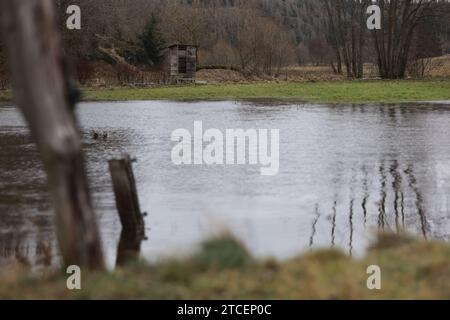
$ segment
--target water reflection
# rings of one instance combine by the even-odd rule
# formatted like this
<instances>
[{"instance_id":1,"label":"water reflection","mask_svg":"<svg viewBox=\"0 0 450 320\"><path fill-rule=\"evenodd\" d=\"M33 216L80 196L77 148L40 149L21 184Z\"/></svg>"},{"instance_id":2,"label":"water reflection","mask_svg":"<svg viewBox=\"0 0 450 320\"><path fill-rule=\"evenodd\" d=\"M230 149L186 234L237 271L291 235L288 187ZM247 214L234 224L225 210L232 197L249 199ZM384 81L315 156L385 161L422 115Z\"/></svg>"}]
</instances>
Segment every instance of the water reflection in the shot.
<instances>
[{"instance_id":1,"label":"water reflection","mask_svg":"<svg viewBox=\"0 0 450 320\"><path fill-rule=\"evenodd\" d=\"M363 195L364 193L363 199L361 205L362 211L363 209L364 223L364 229L366 229L367 221L367 204L370 196L369 192L368 183L368 174L367 170L365 166L362 167L363 177Z\"/></svg>"},{"instance_id":2,"label":"water reflection","mask_svg":"<svg viewBox=\"0 0 450 320\"><path fill-rule=\"evenodd\" d=\"M314 242L314 237L316 234L316 227L321 215L319 209L319 204L316 204L315 213L315 217L312 223L312 230L309 245L310 248L313 248Z\"/></svg>"},{"instance_id":3,"label":"water reflection","mask_svg":"<svg viewBox=\"0 0 450 320\"><path fill-rule=\"evenodd\" d=\"M384 164L382 164L379 169L381 187L380 190L381 199L379 203L378 214L378 228L383 231L385 230L385 225L388 221L385 221L385 215L386 217L385 208L387 195L386 190L386 178L387 178L384 171Z\"/></svg>"},{"instance_id":4,"label":"water reflection","mask_svg":"<svg viewBox=\"0 0 450 320\"><path fill-rule=\"evenodd\" d=\"M349 254L352 255L353 249L353 232L354 234L353 218L354 212L353 207L354 203L354 199L353 198L350 202L349 217L349 229L350 227L349 236Z\"/></svg>"},{"instance_id":5,"label":"water reflection","mask_svg":"<svg viewBox=\"0 0 450 320\"><path fill-rule=\"evenodd\" d=\"M332 219L331 236L331 247L333 248L335 245L335 240L336 226L337 208L337 201L335 201L333 205L332 211L333 211Z\"/></svg>"},{"instance_id":6,"label":"water reflection","mask_svg":"<svg viewBox=\"0 0 450 320\"><path fill-rule=\"evenodd\" d=\"M398 160L392 160L389 166L389 177L386 170L386 162L382 162L379 167L375 168L370 172L365 165L361 167L361 172L357 173L353 168L354 175L350 182L350 199L347 203L348 221L348 253L352 255L354 234L357 228L363 232L367 231L367 225L371 217L376 217L376 225L379 232L386 231L400 233L407 230L405 222L405 195L410 202L407 207L410 215L417 214L417 219L411 219L420 227L420 235L426 240L429 227L427 220L426 211L423 204L423 197L414 174L413 165L408 164L404 170L400 170ZM337 234L338 208L345 206L345 201L341 206L335 199L330 209L332 214L329 216L330 226L330 248L335 246ZM314 217L311 223L311 233L309 241L309 248L314 248L314 239L317 233L318 225L321 214L319 208L319 204L316 204ZM376 187L369 182L369 175L378 176L378 184ZM356 217L358 205L361 212L361 218ZM354 178L359 175L361 178L360 182ZM373 203L369 202L371 198L376 199ZM388 182L391 178L390 189ZM339 195L335 195L334 198L339 198ZM359 222L362 225L354 225ZM356 203L360 200L360 204Z\"/></svg>"},{"instance_id":7,"label":"water reflection","mask_svg":"<svg viewBox=\"0 0 450 320\"><path fill-rule=\"evenodd\" d=\"M417 186L417 181L414 175L414 173L412 165L409 165L407 169L403 172L408 176L409 180L409 186L415 196L415 204L419 218L422 233L424 238L427 239L427 221L424 209L423 208L423 199L419 189Z\"/></svg>"},{"instance_id":8,"label":"water reflection","mask_svg":"<svg viewBox=\"0 0 450 320\"><path fill-rule=\"evenodd\" d=\"M46 236L40 235L38 237L34 238L24 234L8 234L2 233L0 236L0 268L5 263L10 262L17 263L23 266L35 268L49 267L58 263L59 263L59 258L55 257L56 253L54 252L56 244L53 240L46 239Z\"/></svg>"},{"instance_id":9,"label":"water reflection","mask_svg":"<svg viewBox=\"0 0 450 320\"><path fill-rule=\"evenodd\" d=\"M399 212L398 208L399 196L401 188L402 178L400 174L398 172L398 165L399 167L398 161L394 160L392 164L390 169L390 173L393 178L392 187L394 195L394 203L393 203L395 218L395 222L396 232L398 233L400 232L399 221Z\"/></svg>"},{"instance_id":10,"label":"water reflection","mask_svg":"<svg viewBox=\"0 0 450 320\"><path fill-rule=\"evenodd\" d=\"M291 257L304 250L335 247L354 255L362 254L377 231L412 232L426 239L435 238L450 241L450 217L449 212L450 180L449 107L433 105L387 106L327 106L271 104L261 101L256 105L251 103L215 102L178 103L172 102L91 103L82 105L79 111L90 179L109 265L120 264L141 252L143 257L152 260L193 250L202 239L216 233L217 229L228 229L243 241L254 254L261 256ZM17 112L12 108L0 108L0 269L3 260L14 259L26 264L45 266L59 264L51 214L47 200L45 180L37 153ZM280 174L274 177L262 177L256 168L247 166L179 167L172 165L170 158L172 131L179 128L191 128L195 120L202 120L205 128L279 128L281 133ZM149 212L147 219L149 241L142 243L121 233L106 160L128 153L140 160L134 167L142 209ZM94 132L107 132L107 139L93 139Z\"/></svg>"}]
</instances>

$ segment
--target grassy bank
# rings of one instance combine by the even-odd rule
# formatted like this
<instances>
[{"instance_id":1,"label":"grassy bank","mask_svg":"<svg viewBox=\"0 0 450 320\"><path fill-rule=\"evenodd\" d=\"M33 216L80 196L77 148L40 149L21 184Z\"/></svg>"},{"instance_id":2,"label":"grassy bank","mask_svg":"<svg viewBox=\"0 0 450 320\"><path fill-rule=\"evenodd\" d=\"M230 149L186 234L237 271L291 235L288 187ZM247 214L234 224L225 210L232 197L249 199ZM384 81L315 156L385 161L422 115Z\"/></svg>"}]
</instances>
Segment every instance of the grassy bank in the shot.
<instances>
[{"instance_id":1,"label":"grassy bank","mask_svg":"<svg viewBox=\"0 0 450 320\"><path fill-rule=\"evenodd\" d=\"M325 251L309 254L281 263L274 261L257 261L249 255L244 247L234 240L227 237L206 242L201 251L190 259L169 261L152 266L140 263L117 270L113 273L83 274L82 291L70 292L65 288L65 278L57 274L39 278L33 277L22 272L0 278L0 298L99 298L200 299L350 299L358 298L365 299L395 298L399 299L422 298L450 299L450 246L446 244L420 242L407 238L392 236L383 236L364 259L356 260L336 251ZM369 291L366 286L367 276L366 272L368 265L378 264L382 270L382 290Z\"/></svg>"},{"instance_id":2,"label":"grassy bank","mask_svg":"<svg viewBox=\"0 0 450 320\"><path fill-rule=\"evenodd\" d=\"M84 92L84 101L114 101L137 100L222 100L273 99L312 102L335 103L359 103L382 102L390 103L399 102L439 100L450 100L450 80L404 80L400 81L327 81L296 83L257 83L190 86L173 86L137 89L131 88L91 89L87 88ZM10 101L11 97L10 92L0 91L0 102Z\"/></svg>"},{"instance_id":3,"label":"grassy bank","mask_svg":"<svg viewBox=\"0 0 450 320\"><path fill-rule=\"evenodd\" d=\"M343 81L321 82L291 83L269 83L235 84L192 86L184 86L136 89L123 88L113 89L85 90L85 100L99 101L130 100L211 100L224 100L229 99L234 100L257 99L281 99L298 101L340 103L390 102L424 101L433 100L450 100L450 80L442 81Z\"/></svg>"}]
</instances>

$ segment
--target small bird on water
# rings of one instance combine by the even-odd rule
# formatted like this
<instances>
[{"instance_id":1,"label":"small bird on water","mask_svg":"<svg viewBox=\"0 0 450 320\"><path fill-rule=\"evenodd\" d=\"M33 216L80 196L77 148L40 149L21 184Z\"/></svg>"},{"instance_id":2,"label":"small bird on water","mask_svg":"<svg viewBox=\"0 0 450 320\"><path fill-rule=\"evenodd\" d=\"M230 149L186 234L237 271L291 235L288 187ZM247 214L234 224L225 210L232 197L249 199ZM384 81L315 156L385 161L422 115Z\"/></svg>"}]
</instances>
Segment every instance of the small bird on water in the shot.
<instances>
[{"instance_id":1,"label":"small bird on water","mask_svg":"<svg viewBox=\"0 0 450 320\"><path fill-rule=\"evenodd\" d=\"M92 138L95 140L99 140L101 137L103 140L107 140L108 138L108 133L106 132L102 132L100 135L100 133L96 131L92 131Z\"/></svg>"}]
</instances>

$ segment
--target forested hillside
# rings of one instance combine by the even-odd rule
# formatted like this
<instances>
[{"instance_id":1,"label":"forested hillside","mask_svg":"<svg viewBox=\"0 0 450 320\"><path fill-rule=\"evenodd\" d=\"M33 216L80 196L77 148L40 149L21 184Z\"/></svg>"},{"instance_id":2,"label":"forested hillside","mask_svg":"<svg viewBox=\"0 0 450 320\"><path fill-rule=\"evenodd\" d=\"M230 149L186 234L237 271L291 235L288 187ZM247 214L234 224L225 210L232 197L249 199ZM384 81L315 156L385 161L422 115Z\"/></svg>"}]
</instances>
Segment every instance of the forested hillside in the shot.
<instances>
[{"instance_id":1,"label":"forested hillside","mask_svg":"<svg viewBox=\"0 0 450 320\"><path fill-rule=\"evenodd\" d=\"M76 48L70 44L71 50L76 50L78 55L85 55L95 40L95 34L100 34L117 39L135 40L137 35L141 32L151 15L155 15L159 22L159 28L167 43L180 42L199 44L202 52L207 54L205 64L225 64L229 62L230 48L239 49L247 39L241 39L255 29L268 35L267 43L277 39L289 48L289 62L293 62L298 57L293 51L300 50L302 60L306 61L309 47L314 52L315 47L324 46L324 39L321 29L323 22L319 2L314 0L154 0L119 0L101 1L80 0L76 1L66 0L59 0L62 18L66 7L70 4L78 3L83 10L83 29L78 37L71 32L66 32L66 40L77 44ZM270 32L277 33L270 39Z\"/></svg>"},{"instance_id":2,"label":"forested hillside","mask_svg":"<svg viewBox=\"0 0 450 320\"><path fill-rule=\"evenodd\" d=\"M363 64L370 62L374 64L380 59L381 51L376 57L374 45L375 38L365 30L365 6L357 10L354 0L136 0L57 0L60 16L60 23L67 55L76 67L79 80L91 78L101 64L102 68L126 82L128 74L136 73L137 69L147 71L158 69L159 61L158 54L167 44L182 43L199 45L199 66L224 67L238 70L245 75L265 75L278 76L283 67L309 64L332 66L335 73L353 77L363 77ZM413 73L424 74L427 63L422 60L450 53L450 33L448 5L434 6L431 13L424 11L423 16L432 17L427 19L417 18L418 27L414 27L412 38L404 41L413 43L403 55L405 61L411 56L415 65L408 63L408 67L416 69ZM82 29L75 31L65 29L66 9L71 4L79 5L82 12ZM0 43L0 78L5 84L5 65ZM331 25L334 16L340 17L339 27ZM401 12L394 17L400 23ZM153 52L153 58L149 56L145 48ZM412 0L396 0L400 3L406 3ZM406 67L399 71L401 78ZM370 3L364 0L362 6ZM331 9L326 10L327 2ZM356 34L361 35L355 40Z\"/></svg>"}]
</instances>

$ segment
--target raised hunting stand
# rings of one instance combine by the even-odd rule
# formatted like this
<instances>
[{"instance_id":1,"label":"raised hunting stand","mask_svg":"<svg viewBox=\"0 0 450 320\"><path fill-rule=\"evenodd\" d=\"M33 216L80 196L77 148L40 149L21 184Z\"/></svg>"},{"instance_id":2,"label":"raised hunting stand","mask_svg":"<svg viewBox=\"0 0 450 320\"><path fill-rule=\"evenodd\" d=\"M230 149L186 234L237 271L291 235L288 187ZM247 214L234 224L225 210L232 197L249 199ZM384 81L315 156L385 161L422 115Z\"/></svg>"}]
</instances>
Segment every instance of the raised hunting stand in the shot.
<instances>
[{"instance_id":1,"label":"raised hunting stand","mask_svg":"<svg viewBox=\"0 0 450 320\"><path fill-rule=\"evenodd\" d=\"M194 82L196 77L198 56L197 54L198 50L198 45L173 44L166 49L168 49L169 71L170 80L172 83L189 82Z\"/></svg>"}]
</instances>

